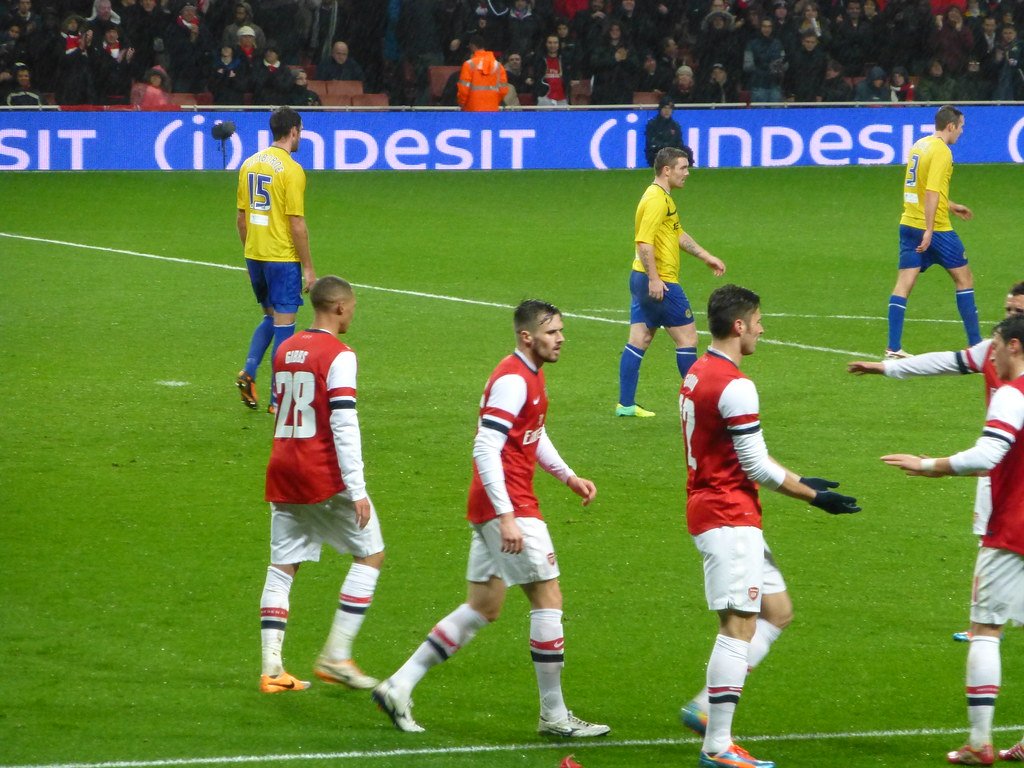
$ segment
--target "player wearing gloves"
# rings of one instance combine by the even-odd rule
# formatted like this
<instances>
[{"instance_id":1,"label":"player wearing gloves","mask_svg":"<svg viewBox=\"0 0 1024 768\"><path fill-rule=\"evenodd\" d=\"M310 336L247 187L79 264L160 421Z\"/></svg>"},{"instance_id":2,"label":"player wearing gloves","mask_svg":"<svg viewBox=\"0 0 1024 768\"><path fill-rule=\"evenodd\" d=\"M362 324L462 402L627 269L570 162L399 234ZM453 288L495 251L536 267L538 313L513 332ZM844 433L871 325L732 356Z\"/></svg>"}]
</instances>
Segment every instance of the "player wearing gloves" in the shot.
<instances>
[{"instance_id":1,"label":"player wearing gloves","mask_svg":"<svg viewBox=\"0 0 1024 768\"><path fill-rule=\"evenodd\" d=\"M1020 482L1024 474L1024 315L1006 318L995 328L990 349L997 377L1005 383L991 397L982 434L971 448L942 459L903 454L885 455L882 460L913 475L936 477L947 475L969 475L988 472L990 476L992 509L976 561L970 616L972 634L968 653L966 687L970 733L966 745L946 755L950 764L989 765L996 760L991 740L995 705L1001 682L1000 640L1003 626L1010 620L1024 623L1024 483ZM998 754L1001 760L1024 761L1024 740Z\"/></svg>"},{"instance_id":2,"label":"player wearing gloves","mask_svg":"<svg viewBox=\"0 0 1024 768\"><path fill-rule=\"evenodd\" d=\"M756 667L791 620L793 608L781 574L762 535L759 485L802 500L833 515L860 511L855 498L834 492L839 483L819 478L801 478L774 461L768 453L760 425L757 387L738 369L743 357L753 354L762 331L759 295L731 284L713 291L708 303L708 324L713 340L706 354L692 366L681 387L680 406L687 465L687 527L703 558L706 596L710 609L718 612L720 627L707 668L707 686L681 710L684 724L705 737L699 763L709 768L717 766L773 768L774 763L753 758L732 740L732 719L749 669Z\"/></svg>"},{"instance_id":3,"label":"player wearing gloves","mask_svg":"<svg viewBox=\"0 0 1024 768\"><path fill-rule=\"evenodd\" d=\"M473 451L474 467L467 514L472 530L467 570L468 594L466 601L440 621L404 665L374 690L372 697L399 730L410 732L424 731L411 717L411 692L431 667L443 662L469 642L481 628L499 617L508 586L520 585L530 602L530 645L540 696L539 733L567 737L592 737L609 733L609 726L584 722L566 708L561 687L564 646L559 571L552 542L532 486L536 464L563 482L588 505L596 495L595 483L577 476L564 462L546 433L547 396L542 364L558 362L564 338L560 310L545 302L529 299L515 309L516 351L501 361L485 385Z\"/></svg>"},{"instance_id":4,"label":"player wearing gloves","mask_svg":"<svg viewBox=\"0 0 1024 768\"><path fill-rule=\"evenodd\" d=\"M266 478L266 500L271 503L271 559L261 599L262 692L275 693L303 690L311 685L283 670L282 647L289 614L289 593L300 563L318 560L323 542L354 558L343 584L329 637L313 669L320 680L359 689L373 688L378 681L362 672L351 658L352 645L372 600L384 556L384 545L376 511L366 492L359 423L356 408L356 356L352 349L336 338L348 330L356 306L351 284L333 275L315 281L309 295L316 314L311 328L283 341L274 358L274 390L278 404L273 443Z\"/></svg>"}]
</instances>

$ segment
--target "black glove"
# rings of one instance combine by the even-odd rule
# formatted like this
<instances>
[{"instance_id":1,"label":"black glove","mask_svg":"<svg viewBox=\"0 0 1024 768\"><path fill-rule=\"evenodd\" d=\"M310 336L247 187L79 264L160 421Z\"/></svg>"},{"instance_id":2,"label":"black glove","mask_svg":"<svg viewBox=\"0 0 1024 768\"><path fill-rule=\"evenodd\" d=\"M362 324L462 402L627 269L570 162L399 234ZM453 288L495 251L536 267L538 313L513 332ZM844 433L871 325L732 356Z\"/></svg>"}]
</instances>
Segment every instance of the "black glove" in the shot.
<instances>
[{"instance_id":1,"label":"black glove","mask_svg":"<svg viewBox=\"0 0 1024 768\"><path fill-rule=\"evenodd\" d=\"M820 490L810 502L811 505L821 509L831 514L843 514L859 512L862 509L856 505L856 498L847 496L828 490Z\"/></svg>"},{"instance_id":2,"label":"black glove","mask_svg":"<svg viewBox=\"0 0 1024 768\"><path fill-rule=\"evenodd\" d=\"M801 483L808 486L817 491L826 491L839 486L838 482L816 477L801 477L800 480Z\"/></svg>"}]
</instances>

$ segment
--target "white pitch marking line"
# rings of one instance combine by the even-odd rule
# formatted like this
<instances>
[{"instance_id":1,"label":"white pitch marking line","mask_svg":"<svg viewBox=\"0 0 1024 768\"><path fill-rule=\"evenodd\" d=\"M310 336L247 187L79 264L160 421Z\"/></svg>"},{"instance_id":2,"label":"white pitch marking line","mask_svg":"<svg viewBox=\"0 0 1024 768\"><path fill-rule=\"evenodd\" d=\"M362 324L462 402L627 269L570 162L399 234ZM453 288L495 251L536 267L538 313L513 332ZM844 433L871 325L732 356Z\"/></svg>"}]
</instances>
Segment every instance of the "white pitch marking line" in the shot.
<instances>
[{"instance_id":1,"label":"white pitch marking line","mask_svg":"<svg viewBox=\"0 0 1024 768\"><path fill-rule=\"evenodd\" d=\"M182 258L164 256L136 251L91 245L66 241L0 232L0 237L57 245L88 250L127 255L162 261L237 271L246 271L244 267ZM506 309L514 309L513 305L424 292L353 283L355 287L389 293L475 305ZM877 356L870 353L860 352L772 339L761 339L761 343L860 358L872 359ZM808 319L853 319L880 320L885 318L839 315L829 316L786 314L764 315L770 317L792 317ZM616 324L621 324L621 320L587 314L564 312L564 317ZM921 322L956 322L954 321L923 321ZM588 310L605 312L613 310Z\"/></svg>"},{"instance_id":2,"label":"white pitch marking line","mask_svg":"<svg viewBox=\"0 0 1024 768\"><path fill-rule=\"evenodd\" d=\"M278 762L384 758L400 756L429 756L551 750L566 750L567 742L555 742L424 748L405 748L386 750L357 750L323 753L303 753L268 755L246 755L215 757L175 758L153 760L34 764L28 765L0 765L0 768L161 768L169 766L256 764ZM805 733L745 736L737 737L741 742L779 742L872 739L901 737L905 738L962 735L966 728L899 729L878 731L819 733ZM694 737L679 738L589 741L585 743L577 742L579 749L696 745L701 741ZM1011 725L994 727L993 732L1020 731L1024 725Z\"/></svg>"}]
</instances>

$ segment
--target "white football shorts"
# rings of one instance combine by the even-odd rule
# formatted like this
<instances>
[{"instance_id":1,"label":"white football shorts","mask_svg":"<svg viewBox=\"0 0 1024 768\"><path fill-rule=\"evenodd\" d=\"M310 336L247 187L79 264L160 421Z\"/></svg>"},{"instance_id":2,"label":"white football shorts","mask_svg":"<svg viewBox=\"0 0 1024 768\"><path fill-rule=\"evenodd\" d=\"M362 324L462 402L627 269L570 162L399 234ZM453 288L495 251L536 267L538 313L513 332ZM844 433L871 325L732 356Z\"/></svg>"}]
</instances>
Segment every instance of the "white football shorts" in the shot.
<instances>
[{"instance_id":1,"label":"white football shorts","mask_svg":"<svg viewBox=\"0 0 1024 768\"><path fill-rule=\"evenodd\" d=\"M271 503L271 563L292 564L319 560L322 544L326 543L341 554L350 554L357 557L366 557L384 550L384 545L379 520L372 502L370 518L366 526L361 530L356 522L353 502L345 490L320 503L314 505Z\"/></svg>"},{"instance_id":2,"label":"white football shorts","mask_svg":"<svg viewBox=\"0 0 1024 768\"><path fill-rule=\"evenodd\" d=\"M496 518L485 523L471 525L472 535L466 575L467 581L479 583L486 582L493 576L499 576L509 586L542 582L557 578L560 574L552 541L545 522L537 518L519 518L515 519L523 535L523 549L518 555L501 552L500 521Z\"/></svg>"},{"instance_id":3,"label":"white football shorts","mask_svg":"<svg viewBox=\"0 0 1024 768\"><path fill-rule=\"evenodd\" d=\"M727 609L752 613L760 612L762 595L786 591L786 585L759 528L746 526L715 528L694 537L694 542L703 559L706 598L709 609L717 611Z\"/></svg>"},{"instance_id":4,"label":"white football shorts","mask_svg":"<svg viewBox=\"0 0 1024 768\"><path fill-rule=\"evenodd\" d=\"M980 547L976 563L970 617L972 622L983 624L1003 625L1012 620L1019 623L1024 622L1024 556L1004 549Z\"/></svg>"},{"instance_id":5,"label":"white football shorts","mask_svg":"<svg viewBox=\"0 0 1024 768\"><path fill-rule=\"evenodd\" d=\"M991 479L987 476L983 476L978 478L973 515L973 523L972 530L975 535L982 536L987 532L987 526L992 510L991 487Z\"/></svg>"}]
</instances>

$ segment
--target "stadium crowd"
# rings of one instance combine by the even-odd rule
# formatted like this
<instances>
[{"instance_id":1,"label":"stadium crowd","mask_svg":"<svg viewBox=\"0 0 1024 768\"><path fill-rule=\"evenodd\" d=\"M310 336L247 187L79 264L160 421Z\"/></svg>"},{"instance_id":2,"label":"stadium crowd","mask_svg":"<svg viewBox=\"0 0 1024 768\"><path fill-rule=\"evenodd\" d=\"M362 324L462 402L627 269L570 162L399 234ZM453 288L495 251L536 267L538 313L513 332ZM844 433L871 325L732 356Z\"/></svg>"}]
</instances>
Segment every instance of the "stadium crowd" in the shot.
<instances>
[{"instance_id":1,"label":"stadium crowd","mask_svg":"<svg viewBox=\"0 0 1024 768\"><path fill-rule=\"evenodd\" d=\"M204 93L216 104L316 104L316 97L297 74L300 66L309 78L361 81L366 93L387 93L391 104L432 104L429 67L460 64L468 57L468 38L477 33L506 65L510 82L525 104L547 95L552 78L562 81L569 102L601 104L633 103L635 91L670 96L674 103L744 102L1024 100L1024 42L1016 32L1024 22L1024 0L570 0L12 0L0 0L0 104L42 104L47 93L60 105L169 105L169 92ZM557 56L547 45L549 36L558 36Z\"/></svg>"}]
</instances>

